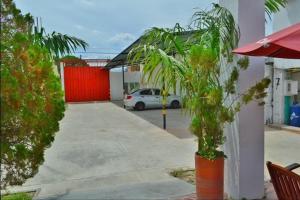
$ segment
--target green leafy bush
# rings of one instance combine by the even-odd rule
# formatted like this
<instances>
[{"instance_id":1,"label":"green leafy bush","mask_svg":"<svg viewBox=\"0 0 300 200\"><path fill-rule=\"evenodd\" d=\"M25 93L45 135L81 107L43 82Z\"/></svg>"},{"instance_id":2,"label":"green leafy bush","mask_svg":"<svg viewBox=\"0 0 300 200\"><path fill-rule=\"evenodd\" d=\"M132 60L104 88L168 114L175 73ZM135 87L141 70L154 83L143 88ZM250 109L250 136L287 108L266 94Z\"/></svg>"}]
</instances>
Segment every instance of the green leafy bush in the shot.
<instances>
[{"instance_id":1,"label":"green leafy bush","mask_svg":"<svg viewBox=\"0 0 300 200\"><path fill-rule=\"evenodd\" d=\"M53 63L52 56L47 49L32 40L31 30L32 18L28 15L23 15L15 6L11 0L2 0L1 5L1 67L0 71L1 75L1 188L10 185L17 185L21 184L28 178L36 174L39 166L44 161L44 150L50 146L54 139L56 133L59 129L59 121L63 118L65 107L60 81L53 71Z\"/></svg>"},{"instance_id":2,"label":"green leafy bush","mask_svg":"<svg viewBox=\"0 0 300 200\"><path fill-rule=\"evenodd\" d=\"M173 29L161 28L153 28L146 32L140 43L132 49L129 55L129 59L134 63L143 63L144 79L158 85L164 85L165 91L176 89L176 83L179 84L185 110L191 115L192 121L190 126L192 133L196 135L198 139L198 149L197 153L203 157L211 160L225 156L223 152L219 151L219 147L224 143L225 139L223 132L225 124L233 122L236 113L240 111L240 107L254 100L259 101L259 104L263 104L262 100L266 95L265 90L268 86L271 80L265 78L241 93L238 93L236 84L239 78L239 74L241 70L246 70L249 64L249 59L246 57L238 58L231 53L233 49L237 46L239 39L239 30L232 15L227 9L214 4L213 9L206 11L201 10L195 13L193 17L193 22L190 27L186 30L177 23Z\"/></svg>"}]
</instances>

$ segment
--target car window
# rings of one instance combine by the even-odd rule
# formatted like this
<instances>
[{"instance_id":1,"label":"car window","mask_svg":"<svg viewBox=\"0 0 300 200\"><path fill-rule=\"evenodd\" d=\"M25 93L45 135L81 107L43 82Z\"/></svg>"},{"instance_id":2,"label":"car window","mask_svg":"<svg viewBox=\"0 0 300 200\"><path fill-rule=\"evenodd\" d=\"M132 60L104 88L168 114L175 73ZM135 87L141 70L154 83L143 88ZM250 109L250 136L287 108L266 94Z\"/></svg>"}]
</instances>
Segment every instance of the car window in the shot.
<instances>
[{"instance_id":1,"label":"car window","mask_svg":"<svg viewBox=\"0 0 300 200\"><path fill-rule=\"evenodd\" d=\"M140 93L140 95L152 95L152 91L149 89L145 89L147 90L142 90Z\"/></svg>"},{"instance_id":2,"label":"car window","mask_svg":"<svg viewBox=\"0 0 300 200\"><path fill-rule=\"evenodd\" d=\"M139 89L135 89L137 90L133 90L130 94L133 94L141 90Z\"/></svg>"},{"instance_id":3,"label":"car window","mask_svg":"<svg viewBox=\"0 0 300 200\"><path fill-rule=\"evenodd\" d=\"M160 92L160 90L158 89L154 89L154 94L157 95L161 95Z\"/></svg>"}]
</instances>

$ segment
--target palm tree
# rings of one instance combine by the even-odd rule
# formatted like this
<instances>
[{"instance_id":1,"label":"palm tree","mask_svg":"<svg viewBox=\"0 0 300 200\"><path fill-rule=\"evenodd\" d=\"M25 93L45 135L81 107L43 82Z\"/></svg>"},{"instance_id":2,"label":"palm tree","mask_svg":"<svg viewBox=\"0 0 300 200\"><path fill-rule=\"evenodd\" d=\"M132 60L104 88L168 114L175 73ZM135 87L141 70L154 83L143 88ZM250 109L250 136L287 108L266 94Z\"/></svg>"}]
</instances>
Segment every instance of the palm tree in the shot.
<instances>
[{"instance_id":1,"label":"palm tree","mask_svg":"<svg viewBox=\"0 0 300 200\"><path fill-rule=\"evenodd\" d=\"M57 67L60 77L61 75L61 71L59 61L60 63L59 58L69 54L74 53L76 49L82 48L85 51L88 46L88 44L83 40L79 38L65 34L59 33L54 31L50 34L46 33L45 28L40 25L39 26L38 19L36 21L36 25L33 26L33 23L28 25L30 26L32 31L30 34L34 43L37 43L38 45L43 47L48 50L54 61Z\"/></svg>"},{"instance_id":2,"label":"palm tree","mask_svg":"<svg viewBox=\"0 0 300 200\"><path fill-rule=\"evenodd\" d=\"M209 159L214 159L218 157L220 153L217 149L223 142L223 126L225 122L232 121L234 108L223 106L223 93L230 93L237 78L232 76L232 80L228 81L228 90L224 91L220 78L221 73L220 62L220 52L228 58L232 56L230 52L237 44L239 37L239 31L230 12L226 9L214 3L214 8L209 11L200 11L195 13L193 19L193 29L184 30L178 23L173 29L153 28L145 34L140 45L136 47L130 52L129 59L135 62L141 61L144 65L143 69L144 79L151 81L156 85L163 86L166 94L171 90L175 90L176 82L179 82L181 92L184 96L183 102L186 109L193 118L191 126L192 131L198 138L198 153Z\"/></svg>"},{"instance_id":3,"label":"palm tree","mask_svg":"<svg viewBox=\"0 0 300 200\"><path fill-rule=\"evenodd\" d=\"M64 34L59 33L54 31L50 34L46 33L45 29L37 24L32 29L32 34L34 42L38 43L39 45L48 49L51 54L52 55L57 58L74 52L76 49L81 48L85 50L88 45L84 40L71 36Z\"/></svg>"},{"instance_id":4,"label":"palm tree","mask_svg":"<svg viewBox=\"0 0 300 200\"><path fill-rule=\"evenodd\" d=\"M240 107L254 99L258 100L265 96L263 89L269 85L269 80L264 79L234 100L234 102L228 102L227 97L236 92L235 88L235 84L238 79L239 71L247 69L248 63L248 58L242 58L235 63L233 61L233 56L231 52L237 45L240 37L239 29L231 13L226 9L217 4L213 4L213 9L208 11L202 10L194 13L192 22L188 29L183 28L177 23L173 29L155 27L147 31L142 38L142 42L130 51L129 58L134 64L139 62L144 65L143 70L143 79L156 85L163 87L163 96L171 90L176 90L176 83L179 82L181 93L184 94L184 105L194 119L191 125L192 132L199 138L199 144L198 153L209 159L213 159L219 156L220 152L216 150L223 142L223 127L225 123L233 121L234 114L239 111ZM285 6L286 0L268 0L265 5L266 13L272 13L278 11L281 6ZM224 59L232 65L225 71L220 67ZM226 72L229 74L226 80L220 76Z\"/></svg>"},{"instance_id":5,"label":"palm tree","mask_svg":"<svg viewBox=\"0 0 300 200\"><path fill-rule=\"evenodd\" d=\"M190 126L192 132L198 139L198 148L196 155L207 160L215 160L224 159L225 155L219 148L224 142L223 128L225 124L233 121L235 115L243 105L247 104L254 99L263 105L261 99L266 96L265 89L269 86L270 80L266 78L257 83L241 94L236 94L236 83L239 77L239 71L247 69L249 62L248 57L243 57L239 59L235 58L231 52L237 46L240 36L239 29L231 13L226 9L217 4L213 4L213 8L208 11L198 11L193 16L193 20L189 28L185 29L177 23L173 29L161 28L153 28L146 32L142 38L142 42L131 50L129 58L134 64L139 62L143 64L143 78L163 87L165 95L170 90L176 90L176 83L179 83L185 109L193 119ZM266 8L267 12L278 11L280 5L284 5L283 0L269 0L266 4ZM224 195L221 191L219 195ZM226 68L223 67L225 62Z\"/></svg>"}]
</instances>

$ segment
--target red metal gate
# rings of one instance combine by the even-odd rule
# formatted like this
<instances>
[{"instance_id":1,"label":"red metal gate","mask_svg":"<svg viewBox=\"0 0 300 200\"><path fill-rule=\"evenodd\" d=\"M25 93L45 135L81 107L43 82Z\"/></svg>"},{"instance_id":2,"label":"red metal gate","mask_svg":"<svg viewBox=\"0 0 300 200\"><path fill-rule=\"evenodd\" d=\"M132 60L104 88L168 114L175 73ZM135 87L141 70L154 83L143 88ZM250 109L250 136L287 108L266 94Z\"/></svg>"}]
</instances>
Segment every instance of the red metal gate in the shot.
<instances>
[{"instance_id":1,"label":"red metal gate","mask_svg":"<svg viewBox=\"0 0 300 200\"><path fill-rule=\"evenodd\" d=\"M109 78L109 71L105 69L97 67L74 67L68 66L64 68L65 97L66 102L75 102L96 101L100 101L109 100L110 98L109 89L110 91Z\"/></svg>"}]
</instances>

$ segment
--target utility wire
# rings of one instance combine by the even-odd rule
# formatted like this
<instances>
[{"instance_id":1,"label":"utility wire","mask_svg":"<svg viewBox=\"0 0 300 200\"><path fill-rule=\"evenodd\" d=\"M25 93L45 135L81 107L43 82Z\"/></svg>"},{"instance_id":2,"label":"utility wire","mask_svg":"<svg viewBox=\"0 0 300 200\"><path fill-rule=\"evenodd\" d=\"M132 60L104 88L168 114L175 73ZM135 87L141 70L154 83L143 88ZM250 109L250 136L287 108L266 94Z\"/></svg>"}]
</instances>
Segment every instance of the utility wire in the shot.
<instances>
[{"instance_id":1,"label":"utility wire","mask_svg":"<svg viewBox=\"0 0 300 200\"><path fill-rule=\"evenodd\" d=\"M91 52L85 51L87 52L82 51L84 52L73 52L76 53L90 53L103 54L120 54L116 52L115 53L111 52Z\"/></svg>"},{"instance_id":2,"label":"utility wire","mask_svg":"<svg viewBox=\"0 0 300 200\"><path fill-rule=\"evenodd\" d=\"M119 54L128 54L128 52L120 52L122 53L116 52L98 52L84 51L80 52L78 51L73 53L88 53L103 54L116 54L114 55Z\"/></svg>"}]
</instances>

